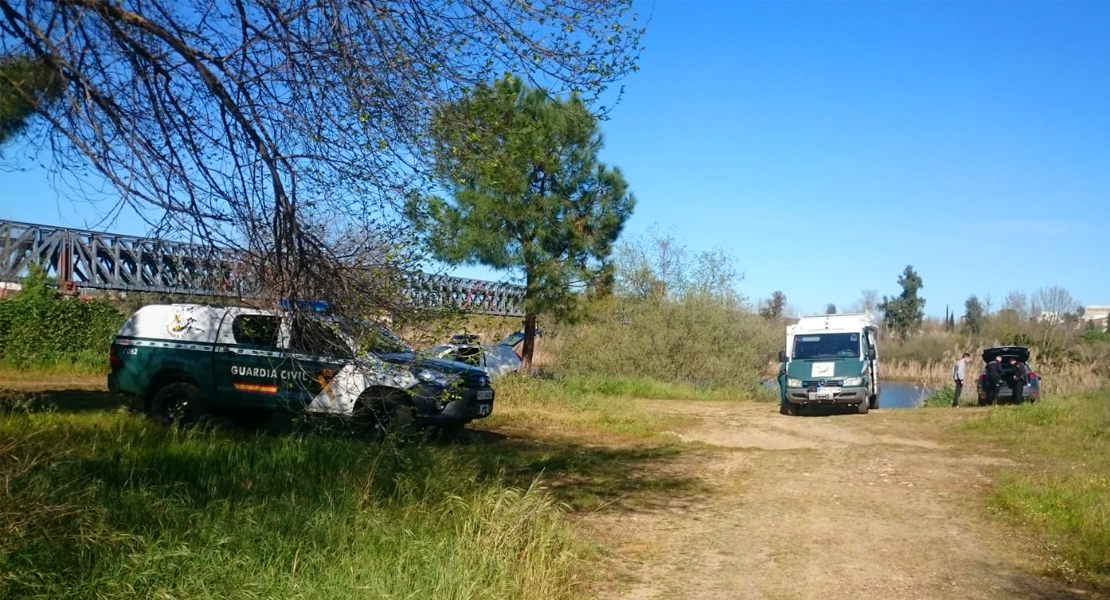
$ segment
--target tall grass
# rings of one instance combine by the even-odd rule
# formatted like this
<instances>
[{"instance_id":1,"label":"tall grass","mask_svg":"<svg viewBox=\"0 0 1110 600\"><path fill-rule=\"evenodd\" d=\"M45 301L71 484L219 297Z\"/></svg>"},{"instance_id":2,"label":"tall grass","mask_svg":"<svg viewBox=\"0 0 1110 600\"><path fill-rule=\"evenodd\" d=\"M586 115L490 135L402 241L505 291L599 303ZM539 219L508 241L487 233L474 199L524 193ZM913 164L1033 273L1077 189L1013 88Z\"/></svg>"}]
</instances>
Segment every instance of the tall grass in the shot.
<instances>
[{"instance_id":1,"label":"tall grass","mask_svg":"<svg viewBox=\"0 0 1110 600\"><path fill-rule=\"evenodd\" d=\"M884 379L914 382L929 386L938 387L951 384L952 366L965 351L971 354L970 377L978 377L982 367L981 353L984 349L1004 344L996 339L984 338L977 339L953 333L927 332L904 341L884 340L880 352L881 373ZM1087 340L1081 334L1070 341L1065 352L1055 347L1047 353L1037 346L1031 346L1029 364L1041 379L1042 392L1048 394L1067 394L1098 389L1110 382L1110 344Z\"/></svg>"},{"instance_id":2,"label":"tall grass","mask_svg":"<svg viewBox=\"0 0 1110 600\"><path fill-rule=\"evenodd\" d=\"M1076 362L1039 362L1035 351L1028 362L1040 378L1042 394L1068 394L1098 389L1108 384L1108 378L1090 365ZM884 379L914 382L933 387L939 387L952 384L952 367L959 355L956 351L952 350L939 360L920 362L904 360L881 360L880 373ZM977 354L973 353L969 377L973 380L978 377L982 363ZM974 382L965 383L965 393L969 387L973 390Z\"/></svg>"},{"instance_id":3,"label":"tall grass","mask_svg":"<svg viewBox=\"0 0 1110 600\"><path fill-rule=\"evenodd\" d=\"M965 424L963 431L974 439L988 440L1011 449L1021 466L1009 469L998 479L994 488L994 501L999 509L1017 523L1031 527L1050 540L1049 547L1060 560L1046 568L1055 574L1088 582L1110 591L1110 392L1102 391L1055 398L1048 402L991 410L982 418Z\"/></svg>"},{"instance_id":4,"label":"tall grass","mask_svg":"<svg viewBox=\"0 0 1110 600\"><path fill-rule=\"evenodd\" d=\"M579 561L587 551L571 536L551 496L534 487L515 487L492 473L464 448L417 447L401 450L354 439L308 435L269 436L242 432L187 431L159 428L127 413L33 413L17 406L0 413L0 597L7 598L570 598L576 595L583 574Z\"/></svg>"},{"instance_id":5,"label":"tall grass","mask_svg":"<svg viewBox=\"0 0 1110 600\"><path fill-rule=\"evenodd\" d=\"M760 391L760 378L767 362L781 346L782 328L750 312L738 302L712 296L691 295L678 300L652 299L648 300L616 299L596 302L590 309L587 318L572 327L561 329L555 339L546 340L560 371L569 375L591 377L601 376L674 383L708 391L739 390L750 395Z\"/></svg>"},{"instance_id":6,"label":"tall grass","mask_svg":"<svg viewBox=\"0 0 1110 600\"><path fill-rule=\"evenodd\" d=\"M674 438L663 434L675 424L663 416L650 412L630 400L634 398L688 398L684 389L642 380L622 380L610 378L584 378L570 377L558 380L546 380L514 375L499 380L497 390L497 408L492 423L553 431L559 436L594 437L606 434L615 434L632 441L675 442Z\"/></svg>"}]
</instances>

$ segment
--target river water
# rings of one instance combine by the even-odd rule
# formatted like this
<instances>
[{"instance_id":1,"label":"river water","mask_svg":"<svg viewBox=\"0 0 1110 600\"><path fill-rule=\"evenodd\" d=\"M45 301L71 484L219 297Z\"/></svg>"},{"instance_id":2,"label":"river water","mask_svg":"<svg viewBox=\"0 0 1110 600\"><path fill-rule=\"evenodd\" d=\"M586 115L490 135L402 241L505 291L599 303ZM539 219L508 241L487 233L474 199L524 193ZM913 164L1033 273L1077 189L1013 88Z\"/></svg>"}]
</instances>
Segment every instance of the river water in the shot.
<instances>
[{"instance_id":1,"label":"river water","mask_svg":"<svg viewBox=\"0 0 1110 600\"><path fill-rule=\"evenodd\" d=\"M935 389L924 387L919 384L904 382L885 381L880 384L880 408L914 408L921 407L926 399Z\"/></svg>"}]
</instances>

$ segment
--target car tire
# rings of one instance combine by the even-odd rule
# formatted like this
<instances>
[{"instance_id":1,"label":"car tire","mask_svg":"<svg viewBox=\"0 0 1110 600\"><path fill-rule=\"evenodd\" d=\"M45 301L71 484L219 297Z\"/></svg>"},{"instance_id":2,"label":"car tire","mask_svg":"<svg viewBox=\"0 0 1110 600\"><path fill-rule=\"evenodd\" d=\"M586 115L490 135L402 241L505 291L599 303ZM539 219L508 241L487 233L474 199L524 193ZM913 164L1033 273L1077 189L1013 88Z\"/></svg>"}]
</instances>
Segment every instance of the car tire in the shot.
<instances>
[{"instance_id":1,"label":"car tire","mask_svg":"<svg viewBox=\"0 0 1110 600\"><path fill-rule=\"evenodd\" d=\"M785 402L780 405L780 413L784 415L791 416L798 416L800 411L799 410L799 406L793 403L789 402Z\"/></svg>"},{"instance_id":2,"label":"car tire","mask_svg":"<svg viewBox=\"0 0 1110 600\"><path fill-rule=\"evenodd\" d=\"M453 424L440 426L433 428L430 437L430 441L442 444L449 444L457 442L463 436L465 428L465 424Z\"/></svg>"},{"instance_id":3,"label":"car tire","mask_svg":"<svg viewBox=\"0 0 1110 600\"><path fill-rule=\"evenodd\" d=\"M151 401L149 416L155 421L163 425L184 425L196 423L204 413L203 403L200 390L196 385L186 382L174 382L161 387L154 395Z\"/></svg>"},{"instance_id":4,"label":"car tire","mask_svg":"<svg viewBox=\"0 0 1110 600\"><path fill-rule=\"evenodd\" d=\"M880 409L880 398L878 394L877 394L870 397L868 401L870 409Z\"/></svg>"},{"instance_id":5,"label":"car tire","mask_svg":"<svg viewBox=\"0 0 1110 600\"><path fill-rule=\"evenodd\" d=\"M392 392L365 393L355 404L353 418L356 428L381 438L409 438L416 430L415 415L407 398L400 393Z\"/></svg>"},{"instance_id":6,"label":"car tire","mask_svg":"<svg viewBox=\"0 0 1110 600\"><path fill-rule=\"evenodd\" d=\"M857 405L857 410L858 414L867 414L869 411L869 400L864 400Z\"/></svg>"}]
</instances>

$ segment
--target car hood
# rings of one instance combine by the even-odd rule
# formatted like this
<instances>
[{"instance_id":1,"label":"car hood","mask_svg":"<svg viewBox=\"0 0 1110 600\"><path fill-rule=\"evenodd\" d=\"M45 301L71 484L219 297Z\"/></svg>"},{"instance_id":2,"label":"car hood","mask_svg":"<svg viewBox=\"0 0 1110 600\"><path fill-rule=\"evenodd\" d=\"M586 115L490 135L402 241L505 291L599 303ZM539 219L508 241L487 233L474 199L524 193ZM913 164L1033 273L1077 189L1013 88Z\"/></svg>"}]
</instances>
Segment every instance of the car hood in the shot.
<instances>
[{"instance_id":1,"label":"car hood","mask_svg":"<svg viewBox=\"0 0 1110 600\"><path fill-rule=\"evenodd\" d=\"M1028 348L1021 346L1004 346L1000 347L989 348L983 351L982 356L984 363L988 363L994 361L997 356L1002 356L1005 361L1012 357L1023 363L1028 362L1030 355Z\"/></svg>"},{"instance_id":2,"label":"car hood","mask_svg":"<svg viewBox=\"0 0 1110 600\"><path fill-rule=\"evenodd\" d=\"M523 331L517 331L510 334L497 343L497 345L504 346L513 347L523 342L525 335ZM543 337L543 331L536 328L535 333L536 337Z\"/></svg>"},{"instance_id":3,"label":"car hood","mask_svg":"<svg viewBox=\"0 0 1110 600\"><path fill-rule=\"evenodd\" d=\"M428 369L451 375L458 375L467 378L477 378L488 374L483 370L461 362L431 357L420 354L410 353L377 354L377 356L387 363L410 366L414 368Z\"/></svg>"}]
</instances>

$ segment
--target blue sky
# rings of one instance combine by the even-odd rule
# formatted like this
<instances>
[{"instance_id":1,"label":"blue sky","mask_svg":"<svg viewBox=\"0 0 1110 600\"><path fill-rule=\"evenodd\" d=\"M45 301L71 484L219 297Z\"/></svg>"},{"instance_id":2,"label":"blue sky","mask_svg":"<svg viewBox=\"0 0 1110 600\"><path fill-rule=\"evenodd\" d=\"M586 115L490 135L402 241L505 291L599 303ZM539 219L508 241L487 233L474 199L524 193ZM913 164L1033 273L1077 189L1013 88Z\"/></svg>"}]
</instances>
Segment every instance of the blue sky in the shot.
<instances>
[{"instance_id":1,"label":"blue sky","mask_svg":"<svg viewBox=\"0 0 1110 600\"><path fill-rule=\"evenodd\" d=\"M923 276L927 314L942 315L946 305L961 309L968 294L992 295L996 308L1008 290L1062 285L1084 304L1110 304L1110 238L1106 226L1110 213L1110 2L857 3L711 2L665 1L638 6L641 13L653 12L639 71L626 80L624 98L603 127L606 141L603 159L622 168L639 202L625 232L640 235L655 223L670 229L694 251L719 246L733 254L745 276L741 291L756 300L782 289L792 305L805 312L820 312L828 301L847 308L868 288L895 295L897 275L910 263ZM0 173L0 218L80 226L92 211L58 199L41 170L29 165L27 173ZM485 269L460 269L462 276L491 276ZM122 220L114 230L136 227Z\"/></svg>"}]
</instances>

